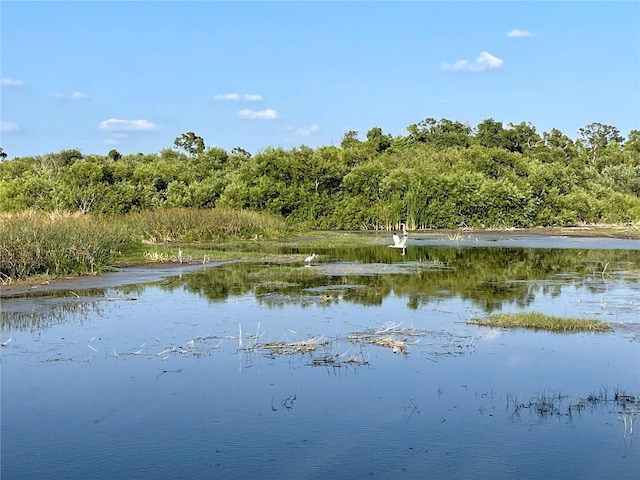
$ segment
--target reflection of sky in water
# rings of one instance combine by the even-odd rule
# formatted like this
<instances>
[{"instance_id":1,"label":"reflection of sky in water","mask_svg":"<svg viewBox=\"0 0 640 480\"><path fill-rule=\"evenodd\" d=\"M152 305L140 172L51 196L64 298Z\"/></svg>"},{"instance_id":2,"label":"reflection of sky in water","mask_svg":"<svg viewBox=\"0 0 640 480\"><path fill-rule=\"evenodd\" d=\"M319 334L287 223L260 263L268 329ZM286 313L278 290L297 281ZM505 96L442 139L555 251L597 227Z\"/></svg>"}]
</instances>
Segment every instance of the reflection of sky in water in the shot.
<instances>
[{"instance_id":1,"label":"reflection of sky in water","mask_svg":"<svg viewBox=\"0 0 640 480\"><path fill-rule=\"evenodd\" d=\"M418 233L410 236L412 245L443 245L465 247L495 247L518 248L543 248L566 249L613 249L640 250L640 240L597 237L556 236L550 237L546 235L498 232L492 233L483 233L422 234Z\"/></svg>"},{"instance_id":2,"label":"reflection of sky in water","mask_svg":"<svg viewBox=\"0 0 640 480\"><path fill-rule=\"evenodd\" d=\"M464 323L484 312L477 303L452 294L422 299L410 309L408 296L390 293L376 306L353 301L270 303L252 291L214 302L179 288L170 291L154 285L135 292L136 301L99 301L99 308L82 310L82 321L54 322L45 328L3 329L1 340L12 339L2 350L2 475L7 478L335 478L574 478L633 478L640 466L640 450L625 433L618 404L601 402L568 416L566 406L593 393L613 395L615 387L640 395L638 330L620 328L608 334L558 334L490 329ZM637 325L639 301L638 283L618 278L566 285L555 278L544 280L550 289L538 288L527 309L562 315L595 316L603 320ZM329 339L331 354L354 354L369 361L366 365L310 366L310 355L263 355L248 348L257 343L306 340L311 336ZM393 323L424 332L405 356L374 345L353 345L344 339L350 332L378 328ZM514 409L514 404L561 392L561 414L544 418L528 408ZM519 311L517 302L503 301L501 311ZM239 324L242 330L244 352L237 353Z\"/></svg>"}]
</instances>

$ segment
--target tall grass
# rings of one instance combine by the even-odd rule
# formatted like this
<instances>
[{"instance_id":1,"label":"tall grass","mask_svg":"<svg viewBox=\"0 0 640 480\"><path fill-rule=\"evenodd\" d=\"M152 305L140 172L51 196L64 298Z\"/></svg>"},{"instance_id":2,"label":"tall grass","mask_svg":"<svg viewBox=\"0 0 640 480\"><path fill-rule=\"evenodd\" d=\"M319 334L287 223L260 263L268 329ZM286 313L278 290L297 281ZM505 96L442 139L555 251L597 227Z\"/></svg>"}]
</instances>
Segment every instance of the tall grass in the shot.
<instances>
[{"instance_id":1,"label":"tall grass","mask_svg":"<svg viewBox=\"0 0 640 480\"><path fill-rule=\"evenodd\" d=\"M103 221L79 214L59 213L48 214L30 211L0 217L0 280L5 281L22 279L36 275L51 275L55 276L73 273L94 273L103 269L114 255L132 241L132 233L125 225Z\"/></svg>"},{"instance_id":2,"label":"tall grass","mask_svg":"<svg viewBox=\"0 0 640 480\"><path fill-rule=\"evenodd\" d=\"M283 237L287 231L287 226L283 219L274 215L255 212L220 209L205 210L186 209L165 209L128 215L98 216L56 212L51 214L33 211L0 215L0 282L19 280L38 275L59 276L69 274L83 274L103 271L120 253L145 243L160 243L176 241L218 241L230 239L271 238Z\"/></svg>"},{"instance_id":3,"label":"tall grass","mask_svg":"<svg viewBox=\"0 0 640 480\"><path fill-rule=\"evenodd\" d=\"M126 217L126 221L138 230L143 241L147 243L161 243L179 241L211 241L242 238L246 239L257 238L276 238L284 236L287 230L286 223L281 217L267 213L248 211L241 211L221 208L209 209L172 208L174 209L161 209L131 214Z\"/></svg>"}]
</instances>

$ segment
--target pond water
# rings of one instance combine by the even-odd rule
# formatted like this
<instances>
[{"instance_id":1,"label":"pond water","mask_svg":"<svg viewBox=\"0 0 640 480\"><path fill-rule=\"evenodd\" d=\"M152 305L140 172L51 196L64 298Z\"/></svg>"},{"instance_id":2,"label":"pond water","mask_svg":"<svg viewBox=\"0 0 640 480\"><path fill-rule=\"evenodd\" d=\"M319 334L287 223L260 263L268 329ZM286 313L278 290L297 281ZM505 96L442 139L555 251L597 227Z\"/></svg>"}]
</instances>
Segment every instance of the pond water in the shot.
<instances>
[{"instance_id":1,"label":"pond water","mask_svg":"<svg viewBox=\"0 0 640 480\"><path fill-rule=\"evenodd\" d=\"M636 478L640 469L639 421L640 369L640 241L494 234L454 236L412 234L406 252L381 246L323 248L311 268L301 262L310 252L284 247L273 253L300 254L296 263L249 262L169 268L142 276L104 275L86 286L2 296L2 353L1 474L6 479L171 478L276 478L280 479L369 478ZM594 318L612 323L612 332L560 334L481 327L466 322L492 313L521 311Z\"/></svg>"}]
</instances>

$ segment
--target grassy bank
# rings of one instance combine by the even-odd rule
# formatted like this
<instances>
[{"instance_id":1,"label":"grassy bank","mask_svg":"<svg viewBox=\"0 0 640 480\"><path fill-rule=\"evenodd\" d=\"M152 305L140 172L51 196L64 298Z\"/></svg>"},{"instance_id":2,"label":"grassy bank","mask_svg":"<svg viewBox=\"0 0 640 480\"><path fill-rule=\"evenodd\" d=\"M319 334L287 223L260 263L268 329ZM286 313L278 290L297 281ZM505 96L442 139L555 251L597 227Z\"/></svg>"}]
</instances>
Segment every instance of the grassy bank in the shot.
<instances>
[{"instance_id":1,"label":"grassy bank","mask_svg":"<svg viewBox=\"0 0 640 480\"><path fill-rule=\"evenodd\" d=\"M185 261L249 259L264 258L267 244L278 245L286 241L311 253L320 248L373 244L388 240L390 233L386 231L373 235L327 231L305 231L298 225L287 222L281 217L266 213L225 209L201 209L175 208L120 215L98 216L75 213L47 213L32 211L0 215L0 282L4 284L41 276L53 278L66 275L100 273L115 265ZM509 230L557 235L592 235L640 239L640 228L631 225L607 226L584 226L575 229L559 228Z\"/></svg>"},{"instance_id":2,"label":"grassy bank","mask_svg":"<svg viewBox=\"0 0 640 480\"><path fill-rule=\"evenodd\" d=\"M99 216L65 213L46 213L31 211L0 215L0 282L7 283L41 275L54 277L71 274L87 274L103 272L115 263L155 261L152 252L171 253L170 242L212 242L247 241L283 237L287 232L285 221L275 215L222 209L199 210L195 209L166 209L129 215Z\"/></svg>"},{"instance_id":3,"label":"grassy bank","mask_svg":"<svg viewBox=\"0 0 640 480\"><path fill-rule=\"evenodd\" d=\"M107 264L133 242L134 233L128 224L121 222L113 222L97 221L92 217L76 214L46 214L35 212L25 212L20 214L6 215L1 218L0 241L0 281L7 282L40 275L57 276L72 273L84 274L102 271Z\"/></svg>"},{"instance_id":4,"label":"grassy bank","mask_svg":"<svg viewBox=\"0 0 640 480\"><path fill-rule=\"evenodd\" d=\"M567 317L551 316L536 312L522 312L518 313L505 313L493 314L485 319L472 319L466 323L484 326L502 328L520 328L558 332L599 331L607 331L611 329L610 324L594 319L587 319L572 317Z\"/></svg>"}]
</instances>

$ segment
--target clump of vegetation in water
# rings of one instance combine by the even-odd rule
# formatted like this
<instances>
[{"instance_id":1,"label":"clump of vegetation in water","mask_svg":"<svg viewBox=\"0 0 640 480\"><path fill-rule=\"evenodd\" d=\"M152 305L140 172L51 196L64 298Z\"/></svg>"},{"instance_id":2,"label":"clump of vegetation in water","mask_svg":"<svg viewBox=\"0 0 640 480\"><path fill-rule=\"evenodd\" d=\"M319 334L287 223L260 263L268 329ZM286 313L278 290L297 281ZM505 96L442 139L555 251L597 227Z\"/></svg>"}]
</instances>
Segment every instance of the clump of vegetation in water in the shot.
<instances>
[{"instance_id":1,"label":"clump of vegetation in water","mask_svg":"<svg viewBox=\"0 0 640 480\"><path fill-rule=\"evenodd\" d=\"M503 313L493 314L485 319L472 319L466 323L484 326L503 328L522 328L560 332L597 331L607 331L611 330L611 326L607 323L594 319L588 319L569 317L551 316L536 312L522 312L518 313Z\"/></svg>"},{"instance_id":2,"label":"clump of vegetation in water","mask_svg":"<svg viewBox=\"0 0 640 480\"><path fill-rule=\"evenodd\" d=\"M616 405L620 416L619 420L625 424L625 437L633 434L633 424L640 414L640 397L628 393L617 386L614 390L612 396L605 387L598 392L593 392L583 398L571 399L569 395L557 392L549 391L538 392L535 397L528 401L522 402L515 396L507 394L507 408L512 408L515 416L523 410L528 410L534 412L541 417L564 416L571 416L575 413L579 415L587 408L592 409L599 406Z\"/></svg>"}]
</instances>

